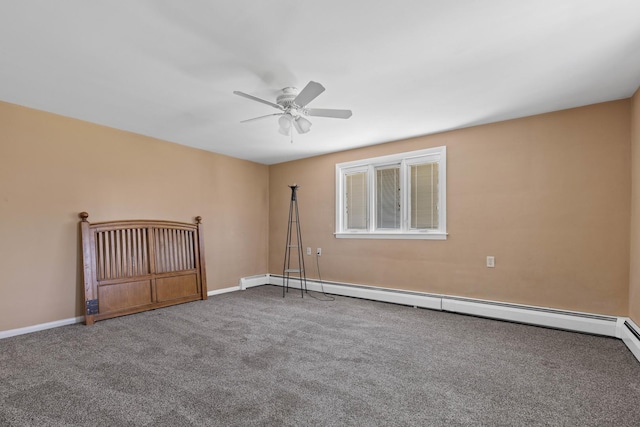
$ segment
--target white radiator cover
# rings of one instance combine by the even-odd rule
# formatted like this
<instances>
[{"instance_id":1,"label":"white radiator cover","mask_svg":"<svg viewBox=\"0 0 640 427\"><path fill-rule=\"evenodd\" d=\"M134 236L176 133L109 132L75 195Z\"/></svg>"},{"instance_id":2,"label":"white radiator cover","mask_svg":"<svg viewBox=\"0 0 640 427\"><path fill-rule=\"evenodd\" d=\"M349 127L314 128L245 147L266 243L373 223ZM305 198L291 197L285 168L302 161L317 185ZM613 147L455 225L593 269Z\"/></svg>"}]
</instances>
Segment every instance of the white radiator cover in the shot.
<instances>
[{"instance_id":1,"label":"white radiator cover","mask_svg":"<svg viewBox=\"0 0 640 427\"><path fill-rule=\"evenodd\" d=\"M640 360L640 327L636 324L629 318L621 318L620 323L620 337L626 345L634 355L639 362Z\"/></svg>"},{"instance_id":2,"label":"white radiator cover","mask_svg":"<svg viewBox=\"0 0 640 427\"><path fill-rule=\"evenodd\" d=\"M571 331L601 335L622 339L640 362L640 342L624 323L635 325L628 318L549 308L466 298L446 295L432 294L353 284L334 282L320 282L314 279L307 279L307 290L321 291L323 287L325 293L360 298L477 316L501 320ZM282 275L264 275L261 279L255 278L253 282L256 286L260 284L268 284L282 286ZM300 279L290 277L289 286L296 289L300 289ZM640 330L636 326L636 330L640 335Z\"/></svg>"}]
</instances>

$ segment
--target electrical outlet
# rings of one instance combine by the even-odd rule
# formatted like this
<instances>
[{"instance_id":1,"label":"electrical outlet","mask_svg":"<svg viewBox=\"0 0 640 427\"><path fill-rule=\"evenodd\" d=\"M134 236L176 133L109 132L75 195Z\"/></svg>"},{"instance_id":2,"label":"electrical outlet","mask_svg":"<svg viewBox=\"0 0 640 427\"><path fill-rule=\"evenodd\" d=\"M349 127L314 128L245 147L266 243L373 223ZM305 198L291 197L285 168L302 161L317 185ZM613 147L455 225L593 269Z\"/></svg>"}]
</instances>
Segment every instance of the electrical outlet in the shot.
<instances>
[{"instance_id":1,"label":"electrical outlet","mask_svg":"<svg viewBox=\"0 0 640 427\"><path fill-rule=\"evenodd\" d=\"M495 257L493 256L487 256L486 259L486 266L489 268L494 268L495 266Z\"/></svg>"},{"instance_id":2,"label":"electrical outlet","mask_svg":"<svg viewBox=\"0 0 640 427\"><path fill-rule=\"evenodd\" d=\"M311 253L311 247L307 247L306 249L306 253L307 255L311 255L312 251Z\"/></svg>"},{"instance_id":3,"label":"electrical outlet","mask_svg":"<svg viewBox=\"0 0 640 427\"><path fill-rule=\"evenodd\" d=\"M316 252L317 256L321 256L322 254L322 250L321 248L317 248Z\"/></svg>"}]
</instances>

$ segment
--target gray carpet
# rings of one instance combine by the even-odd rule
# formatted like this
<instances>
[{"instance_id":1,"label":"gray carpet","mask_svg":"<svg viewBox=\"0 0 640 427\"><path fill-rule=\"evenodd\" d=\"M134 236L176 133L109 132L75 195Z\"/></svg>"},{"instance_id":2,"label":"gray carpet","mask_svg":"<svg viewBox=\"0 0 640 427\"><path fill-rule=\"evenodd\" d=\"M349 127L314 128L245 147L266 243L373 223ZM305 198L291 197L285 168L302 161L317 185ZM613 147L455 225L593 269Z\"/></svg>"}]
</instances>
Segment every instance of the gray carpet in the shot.
<instances>
[{"instance_id":1,"label":"gray carpet","mask_svg":"<svg viewBox=\"0 0 640 427\"><path fill-rule=\"evenodd\" d=\"M75 325L0 340L0 425L25 426L95 425L100 426L150 425L155 426L274 426L288 425L331 426L490 425L640 426L640 364L619 340L336 296L335 302L323 302L292 292L283 300L280 287L264 286L217 296L211 299L96 323L90 327Z\"/></svg>"}]
</instances>

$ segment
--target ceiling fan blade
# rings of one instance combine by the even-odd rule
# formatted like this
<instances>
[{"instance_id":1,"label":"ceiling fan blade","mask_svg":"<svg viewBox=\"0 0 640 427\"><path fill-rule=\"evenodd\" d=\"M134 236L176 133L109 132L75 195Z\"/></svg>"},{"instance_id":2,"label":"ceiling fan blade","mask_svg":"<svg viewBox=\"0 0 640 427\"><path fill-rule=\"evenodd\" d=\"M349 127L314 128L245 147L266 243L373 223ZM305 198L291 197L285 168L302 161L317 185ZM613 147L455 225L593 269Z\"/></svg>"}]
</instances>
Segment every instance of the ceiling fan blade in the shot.
<instances>
[{"instance_id":1,"label":"ceiling fan blade","mask_svg":"<svg viewBox=\"0 0 640 427\"><path fill-rule=\"evenodd\" d=\"M324 109L312 108L310 109L305 109L305 113L310 116L323 117L337 118L346 119L352 116L352 110L330 109Z\"/></svg>"},{"instance_id":2,"label":"ceiling fan blade","mask_svg":"<svg viewBox=\"0 0 640 427\"><path fill-rule=\"evenodd\" d=\"M296 97L293 101L297 106L302 107L306 106L310 102L322 93L325 89L321 84L313 81L310 81L300 93Z\"/></svg>"},{"instance_id":3,"label":"ceiling fan blade","mask_svg":"<svg viewBox=\"0 0 640 427\"><path fill-rule=\"evenodd\" d=\"M283 107L277 104L245 93L240 91L234 91L233 93L239 96L259 102L273 107L281 110L284 108Z\"/></svg>"},{"instance_id":4,"label":"ceiling fan blade","mask_svg":"<svg viewBox=\"0 0 640 427\"><path fill-rule=\"evenodd\" d=\"M239 123L244 123L262 119L269 117L274 116L282 115L284 113L272 113L274 114L270 114L253 118L244 120L243 120Z\"/></svg>"}]
</instances>

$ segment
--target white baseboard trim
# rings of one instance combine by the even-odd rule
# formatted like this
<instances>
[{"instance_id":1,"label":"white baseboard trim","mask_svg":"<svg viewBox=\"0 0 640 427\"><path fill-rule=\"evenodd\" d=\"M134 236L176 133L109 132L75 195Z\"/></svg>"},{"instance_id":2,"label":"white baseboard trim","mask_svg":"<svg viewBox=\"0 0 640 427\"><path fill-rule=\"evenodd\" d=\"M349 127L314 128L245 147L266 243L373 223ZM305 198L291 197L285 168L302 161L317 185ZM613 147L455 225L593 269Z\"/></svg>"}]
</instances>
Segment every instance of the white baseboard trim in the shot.
<instances>
[{"instance_id":1,"label":"white baseboard trim","mask_svg":"<svg viewBox=\"0 0 640 427\"><path fill-rule=\"evenodd\" d=\"M326 293L393 303L483 317L566 330L615 337L619 337L618 317L540 307L458 297L445 295L433 294L335 282L324 282L323 286ZM307 279L307 289L320 292L320 282L313 279ZM270 284L281 286L283 281L282 276L270 275ZM289 278L289 288L300 289L300 278Z\"/></svg>"},{"instance_id":2,"label":"white baseboard trim","mask_svg":"<svg viewBox=\"0 0 640 427\"><path fill-rule=\"evenodd\" d=\"M26 327L14 329L10 330L0 331L0 339L8 338L11 337L30 333L54 328L84 322L84 316L80 316L78 317L70 318L61 320L44 323Z\"/></svg>"},{"instance_id":3,"label":"white baseboard trim","mask_svg":"<svg viewBox=\"0 0 640 427\"><path fill-rule=\"evenodd\" d=\"M242 290L246 290L247 288L264 285L266 284L270 284L269 274L261 274L263 275L258 275L240 278L239 289Z\"/></svg>"},{"instance_id":4,"label":"white baseboard trim","mask_svg":"<svg viewBox=\"0 0 640 427\"><path fill-rule=\"evenodd\" d=\"M223 289L210 290L207 292L207 296L212 296L240 290L240 286L232 286L234 287L222 288Z\"/></svg>"}]
</instances>

